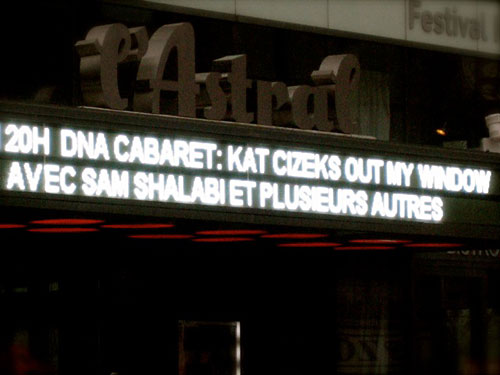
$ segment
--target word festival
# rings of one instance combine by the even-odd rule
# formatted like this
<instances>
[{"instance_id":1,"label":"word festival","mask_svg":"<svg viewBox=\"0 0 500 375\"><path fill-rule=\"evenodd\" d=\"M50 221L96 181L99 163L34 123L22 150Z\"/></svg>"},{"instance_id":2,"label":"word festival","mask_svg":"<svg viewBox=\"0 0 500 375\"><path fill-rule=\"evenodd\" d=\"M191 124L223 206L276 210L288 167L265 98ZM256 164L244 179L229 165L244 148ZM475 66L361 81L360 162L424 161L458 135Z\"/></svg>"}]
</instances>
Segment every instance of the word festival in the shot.
<instances>
[{"instance_id":1,"label":"word festival","mask_svg":"<svg viewBox=\"0 0 500 375\"><path fill-rule=\"evenodd\" d=\"M467 195L488 195L493 177L492 172L488 170L346 155L315 150L288 148L280 145L252 144L239 144L213 139L167 135L158 136L119 132L108 132L59 127L7 123L0 125L0 170L2 185L0 189L10 191L104 198L126 199L167 203L206 205L265 210L380 218L429 222L440 222L446 218L446 197L454 194Z\"/></svg>"},{"instance_id":2,"label":"word festival","mask_svg":"<svg viewBox=\"0 0 500 375\"><path fill-rule=\"evenodd\" d=\"M247 79L246 54L228 56L213 60L212 72L195 73L195 37L193 28L188 22L161 26L149 39L145 27L128 28L120 23L93 27L84 40L77 42L75 46L80 58L80 72L82 96L85 105L121 110L130 109L141 112L170 114L186 117L201 117L212 120L228 120L244 123L254 122L264 125L291 126L308 130L314 129L327 132L334 130L351 134L360 133L351 119L352 98L359 85L360 67L357 58L352 55L332 55L325 58L318 69L310 74L313 85L287 86L282 82L254 81ZM128 90L132 93L124 98L119 86L124 86L120 78L121 66L137 71L135 82L129 83Z\"/></svg>"}]
</instances>

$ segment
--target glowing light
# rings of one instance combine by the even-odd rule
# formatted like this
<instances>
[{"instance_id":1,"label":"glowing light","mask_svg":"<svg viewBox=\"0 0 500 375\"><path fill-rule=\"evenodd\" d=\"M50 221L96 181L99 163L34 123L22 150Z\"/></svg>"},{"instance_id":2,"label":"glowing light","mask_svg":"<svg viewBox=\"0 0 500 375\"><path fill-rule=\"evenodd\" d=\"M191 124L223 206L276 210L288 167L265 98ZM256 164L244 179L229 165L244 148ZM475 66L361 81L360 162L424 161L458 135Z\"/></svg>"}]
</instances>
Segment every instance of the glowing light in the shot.
<instances>
[{"instance_id":1,"label":"glowing light","mask_svg":"<svg viewBox=\"0 0 500 375\"><path fill-rule=\"evenodd\" d=\"M344 251L351 251L349 250L355 251L374 250L392 250L396 248L392 246L342 246L340 247L336 247L335 250Z\"/></svg>"},{"instance_id":2,"label":"glowing light","mask_svg":"<svg viewBox=\"0 0 500 375\"><path fill-rule=\"evenodd\" d=\"M322 154L310 152L296 151L287 151L279 149L273 152L272 161L273 172L278 176L284 176L311 179L320 179L337 181L341 176L341 159L336 155Z\"/></svg>"},{"instance_id":3,"label":"glowing light","mask_svg":"<svg viewBox=\"0 0 500 375\"><path fill-rule=\"evenodd\" d=\"M182 203L201 203L209 205L225 205L225 180L213 177L194 176L191 183L188 177L180 175L156 173L136 172L133 178L134 187L133 192L136 199L143 200L172 201Z\"/></svg>"},{"instance_id":4,"label":"glowing light","mask_svg":"<svg viewBox=\"0 0 500 375\"><path fill-rule=\"evenodd\" d=\"M149 135L113 133L102 131L9 124L2 125L2 150L7 156L3 179L6 190L95 197L142 200L160 202L321 214L328 219L330 215L338 215L432 222L442 222L453 200L435 195L436 190L469 194L488 194L497 177L491 170L444 165L404 162L357 155L338 155L276 145L257 147L250 144L235 144L221 141L224 145L208 140ZM47 160L64 160L67 165L42 160L43 154L51 157ZM34 155L38 155L39 162L27 160ZM100 161L97 166L83 161ZM425 195L414 194L426 190ZM22 157L14 161L15 154ZM369 185L365 191L359 187ZM340 184L328 183L341 180ZM154 169L150 166L166 166Z\"/></svg>"},{"instance_id":5,"label":"glowing light","mask_svg":"<svg viewBox=\"0 0 500 375\"><path fill-rule=\"evenodd\" d=\"M12 229L25 228L26 226L27 225L15 224L0 224L0 229Z\"/></svg>"},{"instance_id":6,"label":"glowing light","mask_svg":"<svg viewBox=\"0 0 500 375\"><path fill-rule=\"evenodd\" d=\"M25 186L22 169L21 168L21 164L18 162L12 162L9 169L6 188L9 190L17 189L22 191L25 190Z\"/></svg>"},{"instance_id":7,"label":"glowing light","mask_svg":"<svg viewBox=\"0 0 500 375\"><path fill-rule=\"evenodd\" d=\"M227 167L229 171L237 170L238 172L245 173L249 173L247 172L264 174L266 166L265 160L270 153L270 150L266 148L259 148L236 146L229 145L227 148Z\"/></svg>"},{"instance_id":8,"label":"glowing light","mask_svg":"<svg viewBox=\"0 0 500 375\"><path fill-rule=\"evenodd\" d=\"M441 128L439 128L435 130L438 135L442 136L446 136L447 134L446 130Z\"/></svg>"},{"instance_id":9,"label":"glowing light","mask_svg":"<svg viewBox=\"0 0 500 375\"><path fill-rule=\"evenodd\" d=\"M125 171L102 169L98 170L94 168L87 167L82 172L82 188L84 195L91 196L103 196L113 198L129 198L129 187L130 181L129 172Z\"/></svg>"},{"instance_id":10,"label":"glowing light","mask_svg":"<svg viewBox=\"0 0 500 375\"><path fill-rule=\"evenodd\" d=\"M238 180L231 179L229 186L229 202L231 206L237 207L241 207L245 205L249 207L253 207L253 190L257 185L256 181Z\"/></svg>"},{"instance_id":11,"label":"glowing light","mask_svg":"<svg viewBox=\"0 0 500 375\"><path fill-rule=\"evenodd\" d=\"M241 373L241 332L240 321L236 322L236 354L235 352L236 360L236 364L235 375L240 375Z\"/></svg>"},{"instance_id":12,"label":"glowing light","mask_svg":"<svg viewBox=\"0 0 500 375\"><path fill-rule=\"evenodd\" d=\"M26 190L25 177L28 184L29 190L34 192L41 191L48 193L55 194L63 193L69 195L75 194L76 189L76 184L71 181L76 175L76 171L74 167L70 166L61 166L54 164L48 164L40 163L34 164L26 162L22 164L18 162L12 162L8 174L7 189L11 190L16 189L21 191Z\"/></svg>"},{"instance_id":13,"label":"glowing light","mask_svg":"<svg viewBox=\"0 0 500 375\"><path fill-rule=\"evenodd\" d=\"M70 218L62 218L60 219L54 219L36 220L31 222L31 224L42 225L69 225L67 226L76 225L89 225L100 224L104 222L103 220L88 219Z\"/></svg>"},{"instance_id":14,"label":"glowing light","mask_svg":"<svg viewBox=\"0 0 500 375\"><path fill-rule=\"evenodd\" d=\"M62 227L58 228L54 227L56 228L40 228L28 229L29 232L40 233L83 233L96 232L99 230L95 228L73 227Z\"/></svg>"},{"instance_id":15,"label":"glowing light","mask_svg":"<svg viewBox=\"0 0 500 375\"><path fill-rule=\"evenodd\" d=\"M402 219L415 219L425 221L429 221L440 222L444 215L443 207L444 203L440 197L422 196L412 194L375 192L371 209L371 216L376 216L392 218L398 217Z\"/></svg>"},{"instance_id":16,"label":"glowing light","mask_svg":"<svg viewBox=\"0 0 500 375\"><path fill-rule=\"evenodd\" d=\"M149 165L167 165L177 167L181 166L189 168L200 169L209 169L213 168L214 153L217 149L217 144L208 142L187 141L181 139L173 141L167 138L161 139L149 136L148 137L130 136L123 134L118 134L113 141L113 151L116 158L119 162L126 163L139 163Z\"/></svg>"},{"instance_id":17,"label":"glowing light","mask_svg":"<svg viewBox=\"0 0 500 375\"><path fill-rule=\"evenodd\" d=\"M360 158L348 157L345 162L344 172L346 179L350 182L360 182L364 184L374 183L379 184L381 180L381 173L384 166L384 161L379 159L368 159Z\"/></svg>"},{"instance_id":18,"label":"glowing light","mask_svg":"<svg viewBox=\"0 0 500 375\"><path fill-rule=\"evenodd\" d=\"M109 161L110 159L110 154L108 149L107 140L105 133L100 132L96 134L92 131L76 131L69 129L60 129L60 142L61 156L68 158L88 159L93 160L103 159Z\"/></svg>"},{"instance_id":19,"label":"glowing light","mask_svg":"<svg viewBox=\"0 0 500 375\"><path fill-rule=\"evenodd\" d=\"M50 155L50 128L40 128L36 126L32 126L24 125L18 126L15 124L8 124L5 129L5 134L7 138L4 150L10 153L35 154L41 154L41 147L44 155ZM41 133L43 130L43 136Z\"/></svg>"},{"instance_id":20,"label":"glowing light","mask_svg":"<svg viewBox=\"0 0 500 375\"><path fill-rule=\"evenodd\" d=\"M279 247L296 248L311 248L313 247L318 248L333 247L337 247L341 245L343 245L339 243L319 242L303 242L299 243L284 243L276 245Z\"/></svg>"},{"instance_id":21,"label":"glowing light","mask_svg":"<svg viewBox=\"0 0 500 375\"><path fill-rule=\"evenodd\" d=\"M263 230L209 230L205 231L201 231L195 233L198 235L217 236L238 236L259 235L266 234L267 232Z\"/></svg>"},{"instance_id":22,"label":"glowing light","mask_svg":"<svg viewBox=\"0 0 500 375\"><path fill-rule=\"evenodd\" d=\"M109 224L101 225L101 228L112 229L154 229L171 228L175 226L173 224L151 223L142 223L140 224Z\"/></svg>"},{"instance_id":23,"label":"glowing light","mask_svg":"<svg viewBox=\"0 0 500 375\"><path fill-rule=\"evenodd\" d=\"M321 234L301 233L282 233L278 234L274 234L262 235L261 238L274 239L311 239L324 238L329 236L326 234Z\"/></svg>"},{"instance_id":24,"label":"glowing light","mask_svg":"<svg viewBox=\"0 0 500 375\"><path fill-rule=\"evenodd\" d=\"M409 187L411 186L411 177L414 170L415 165L412 163L408 163L397 161L396 162L390 161L386 161L386 181L388 185L393 186L402 186Z\"/></svg>"},{"instance_id":25,"label":"glowing light","mask_svg":"<svg viewBox=\"0 0 500 375\"><path fill-rule=\"evenodd\" d=\"M206 243L221 243L240 242L245 242L254 241L254 239L253 238L241 237L218 237L214 238L198 238L191 240L195 242Z\"/></svg>"},{"instance_id":26,"label":"glowing light","mask_svg":"<svg viewBox=\"0 0 500 375\"><path fill-rule=\"evenodd\" d=\"M488 170L480 170L467 168L463 169L456 167L445 167L437 165L418 164L417 168L420 179L420 187L427 189L443 190L455 192L461 192L483 194L488 194L491 181L492 172Z\"/></svg>"},{"instance_id":27,"label":"glowing light","mask_svg":"<svg viewBox=\"0 0 500 375\"><path fill-rule=\"evenodd\" d=\"M127 237L134 239L150 239L157 240L166 239L175 240L190 239L194 237L195 236L184 234L143 234L139 235L130 235Z\"/></svg>"},{"instance_id":28,"label":"glowing light","mask_svg":"<svg viewBox=\"0 0 500 375\"><path fill-rule=\"evenodd\" d=\"M275 210L280 210L312 212L339 214L347 214L363 216L367 214L369 209L367 192L363 190L341 189L336 189L324 186L297 185L284 184L265 182L260 182L258 191L260 192L259 201L261 208L271 208Z\"/></svg>"},{"instance_id":29,"label":"glowing light","mask_svg":"<svg viewBox=\"0 0 500 375\"><path fill-rule=\"evenodd\" d=\"M356 239L354 240L349 240L350 243L361 244L404 244L412 242L408 240L390 239Z\"/></svg>"}]
</instances>

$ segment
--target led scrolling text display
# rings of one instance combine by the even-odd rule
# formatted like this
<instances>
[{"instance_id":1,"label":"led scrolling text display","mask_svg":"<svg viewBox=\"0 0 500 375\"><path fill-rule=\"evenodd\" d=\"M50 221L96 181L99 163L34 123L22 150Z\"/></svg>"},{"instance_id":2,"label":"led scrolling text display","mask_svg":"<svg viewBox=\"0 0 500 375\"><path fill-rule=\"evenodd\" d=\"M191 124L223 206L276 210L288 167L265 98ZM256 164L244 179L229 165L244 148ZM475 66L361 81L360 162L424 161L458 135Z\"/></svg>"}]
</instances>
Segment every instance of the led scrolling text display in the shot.
<instances>
[{"instance_id":1,"label":"led scrolling text display","mask_svg":"<svg viewBox=\"0 0 500 375\"><path fill-rule=\"evenodd\" d=\"M119 133L6 123L0 125L0 151L2 155L2 190L63 195L138 200L169 203L192 204L266 210L382 218L440 223L446 217L446 206L439 192L481 195L489 194L492 172L488 170L362 157L275 146L238 144L200 138L147 136L141 134Z\"/></svg>"}]
</instances>

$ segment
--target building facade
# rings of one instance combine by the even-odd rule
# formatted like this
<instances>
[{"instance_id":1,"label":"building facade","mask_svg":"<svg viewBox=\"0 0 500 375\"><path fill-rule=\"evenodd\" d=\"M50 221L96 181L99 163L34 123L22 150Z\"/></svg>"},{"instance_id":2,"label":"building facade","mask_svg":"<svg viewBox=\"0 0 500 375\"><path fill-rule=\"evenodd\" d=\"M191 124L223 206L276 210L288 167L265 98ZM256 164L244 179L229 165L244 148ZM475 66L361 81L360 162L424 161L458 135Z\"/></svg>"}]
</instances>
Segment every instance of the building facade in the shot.
<instances>
[{"instance_id":1,"label":"building facade","mask_svg":"<svg viewBox=\"0 0 500 375\"><path fill-rule=\"evenodd\" d=\"M491 2L377 1L256 1L240 0L127 2L96 0L13 5L2 31L5 51L0 92L0 231L4 239L0 277L0 297L6 313L1 325L1 374L107 374L178 373L182 375L275 373L390 374L494 374L500 371L499 251L500 207L500 165L498 132L500 57L499 8Z\"/></svg>"}]
</instances>

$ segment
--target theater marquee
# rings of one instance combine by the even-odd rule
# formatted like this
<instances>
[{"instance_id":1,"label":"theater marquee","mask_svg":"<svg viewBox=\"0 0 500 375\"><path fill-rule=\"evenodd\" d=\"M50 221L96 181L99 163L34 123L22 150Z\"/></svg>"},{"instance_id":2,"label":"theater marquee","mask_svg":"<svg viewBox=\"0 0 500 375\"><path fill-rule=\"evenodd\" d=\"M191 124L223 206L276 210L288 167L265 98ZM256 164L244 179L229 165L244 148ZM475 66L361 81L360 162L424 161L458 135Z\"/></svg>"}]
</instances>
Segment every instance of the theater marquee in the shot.
<instances>
[{"instance_id":1,"label":"theater marquee","mask_svg":"<svg viewBox=\"0 0 500 375\"><path fill-rule=\"evenodd\" d=\"M167 116L135 115L133 122L115 123L128 114L111 111L74 110L74 119L18 116L5 116L0 125L0 140L2 191L14 195L42 196L46 199L61 197L77 200L132 203L143 202L149 206L211 211L222 214L243 212L258 216L287 217L310 218L333 223L348 218L366 223L408 223L436 227L450 225L498 225L500 212L498 164L443 160L420 154L398 154L386 152L386 143L311 132L224 123L207 123L202 120L184 120ZM259 129L259 137L242 135ZM112 125L102 122L107 119L116 122Z\"/></svg>"}]
</instances>

